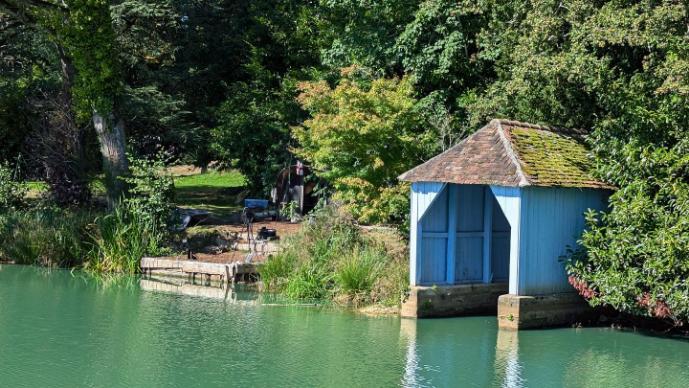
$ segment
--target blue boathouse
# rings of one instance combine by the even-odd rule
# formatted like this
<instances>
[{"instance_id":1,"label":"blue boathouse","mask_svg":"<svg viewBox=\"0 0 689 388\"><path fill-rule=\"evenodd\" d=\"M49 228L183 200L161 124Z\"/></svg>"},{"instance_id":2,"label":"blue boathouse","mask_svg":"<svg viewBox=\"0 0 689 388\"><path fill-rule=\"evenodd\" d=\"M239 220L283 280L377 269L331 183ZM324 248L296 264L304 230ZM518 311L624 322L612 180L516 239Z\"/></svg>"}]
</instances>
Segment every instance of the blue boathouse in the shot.
<instances>
[{"instance_id":1,"label":"blue boathouse","mask_svg":"<svg viewBox=\"0 0 689 388\"><path fill-rule=\"evenodd\" d=\"M535 297L526 301L517 298L516 304L546 300L553 295L573 299L562 259L569 249L574 249L585 225L584 214L588 209L604 210L611 188L591 175L592 165L585 143L585 131L543 126L505 120L492 120L489 124L450 149L400 176L401 180L411 182L410 283L412 287L410 299L403 307L403 314L409 316L461 315L467 313L495 311L500 294Z\"/></svg>"}]
</instances>

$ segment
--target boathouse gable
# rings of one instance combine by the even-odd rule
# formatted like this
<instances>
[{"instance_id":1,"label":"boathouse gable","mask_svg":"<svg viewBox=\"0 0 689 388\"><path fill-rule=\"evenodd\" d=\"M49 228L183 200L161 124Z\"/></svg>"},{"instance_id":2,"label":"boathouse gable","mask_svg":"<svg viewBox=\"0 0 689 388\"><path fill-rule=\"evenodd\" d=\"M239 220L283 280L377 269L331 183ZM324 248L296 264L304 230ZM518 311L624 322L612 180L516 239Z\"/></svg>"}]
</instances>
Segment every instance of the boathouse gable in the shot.
<instances>
[{"instance_id":1,"label":"boathouse gable","mask_svg":"<svg viewBox=\"0 0 689 388\"><path fill-rule=\"evenodd\" d=\"M475 290L493 284L505 284L505 292L515 295L547 295L570 292L563 260L569 250L577 248L577 241L585 227L584 213L589 209L604 210L612 187L594 178L584 139L585 132L503 120L494 120L454 147L402 175L399 179L411 182L410 285L421 288L413 295L426 295L424 287L453 287L463 285L475 286ZM494 292L500 287L490 286L484 289Z\"/></svg>"}]
</instances>

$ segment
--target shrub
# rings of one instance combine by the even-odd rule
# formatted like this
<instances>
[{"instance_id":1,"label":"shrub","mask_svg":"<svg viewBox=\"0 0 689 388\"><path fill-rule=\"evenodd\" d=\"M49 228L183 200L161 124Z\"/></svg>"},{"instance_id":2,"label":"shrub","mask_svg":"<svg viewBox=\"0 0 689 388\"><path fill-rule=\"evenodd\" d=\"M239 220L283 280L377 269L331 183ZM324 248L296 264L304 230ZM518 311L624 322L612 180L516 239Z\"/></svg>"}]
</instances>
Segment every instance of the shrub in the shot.
<instances>
[{"instance_id":1,"label":"shrub","mask_svg":"<svg viewBox=\"0 0 689 388\"><path fill-rule=\"evenodd\" d=\"M347 295L356 296L362 293L367 293L371 291L377 277L381 276L381 263L384 263L386 258L379 256L384 254L384 252L372 249L359 248L353 251L351 255L346 257L338 263L334 276L336 286L338 291Z\"/></svg>"},{"instance_id":2,"label":"shrub","mask_svg":"<svg viewBox=\"0 0 689 388\"><path fill-rule=\"evenodd\" d=\"M617 171L629 174L628 181L610 197L610 209L608 213L590 212L586 215L587 229L582 235L581 244L585 249L573 255L568 264L570 282L593 306L606 305L629 314L666 319L679 325L689 321L689 254L689 184L686 179L689 168L689 157L679 151L633 145L625 148L624 160L631 166ZM645 173L650 175L643 179Z\"/></svg>"},{"instance_id":3,"label":"shrub","mask_svg":"<svg viewBox=\"0 0 689 388\"><path fill-rule=\"evenodd\" d=\"M317 210L305 220L300 231L286 240L284 249L269 259L260 270L262 281L265 287L294 299L333 299L338 302L359 304L378 303L397 306L407 285L407 262L404 250L393 256L383 244L364 234L351 218L330 206Z\"/></svg>"},{"instance_id":4,"label":"shrub","mask_svg":"<svg viewBox=\"0 0 689 388\"><path fill-rule=\"evenodd\" d=\"M0 212L19 208L24 205L24 199L26 192L25 186L20 182L15 179L15 175L9 165L0 163Z\"/></svg>"},{"instance_id":5,"label":"shrub","mask_svg":"<svg viewBox=\"0 0 689 388\"><path fill-rule=\"evenodd\" d=\"M129 189L129 195L123 201L127 212L133 212L149 226L153 228L159 233L164 234L174 222L174 182L172 176L165 172L165 166L161 158L151 160L134 158L129 155L130 170L131 174L124 179Z\"/></svg>"}]
</instances>

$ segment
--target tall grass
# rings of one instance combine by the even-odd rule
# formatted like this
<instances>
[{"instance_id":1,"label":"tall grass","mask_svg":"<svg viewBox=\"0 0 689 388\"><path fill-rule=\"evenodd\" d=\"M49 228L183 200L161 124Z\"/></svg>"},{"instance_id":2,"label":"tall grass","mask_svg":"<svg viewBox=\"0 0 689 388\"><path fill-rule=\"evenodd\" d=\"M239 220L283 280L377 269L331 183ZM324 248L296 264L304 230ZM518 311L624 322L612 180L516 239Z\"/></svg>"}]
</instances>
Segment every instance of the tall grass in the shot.
<instances>
[{"instance_id":1,"label":"tall grass","mask_svg":"<svg viewBox=\"0 0 689 388\"><path fill-rule=\"evenodd\" d=\"M337 302L361 305L377 303L387 305L398 305L407 285L407 265L406 256L401 254L391 254L383 244L364 234L351 220L330 207L318 211L307 219L299 233L289 238L280 253L268 259L261 269L261 278L265 287L294 299L331 299Z\"/></svg>"},{"instance_id":2,"label":"tall grass","mask_svg":"<svg viewBox=\"0 0 689 388\"><path fill-rule=\"evenodd\" d=\"M0 214L0 259L10 260L20 264L68 267L82 267L91 272L104 273L123 273L132 274L138 272L141 258L146 255L156 255L167 253L165 245L167 233L163 226L159 226L149 217L140 213L123 203L112 212L107 214L75 209L39 208L5 211Z\"/></svg>"},{"instance_id":3,"label":"tall grass","mask_svg":"<svg viewBox=\"0 0 689 388\"><path fill-rule=\"evenodd\" d=\"M138 272L141 258L146 255L159 255L167 251L164 246L166 235L166 230L151 218L137 211L126 203L122 203L112 212L104 216L97 218L89 234L92 243L84 266L87 270L99 273L124 273L133 274Z\"/></svg>"},{"instance_id":4,"label":"tall grass","mask_svg":"<svg viewBox=\"0 0 689 388\"><path fill-rule=\"evenodd\" d=\"M32 264L68 267L81 265L84 260L89 249L87 230L88 225L93 221L94 215L88 211L65 210L53 208L37 208L33 209L5 211L0 214L0 258L13 261L20 264Z\"/></svg>"}]
</instances>

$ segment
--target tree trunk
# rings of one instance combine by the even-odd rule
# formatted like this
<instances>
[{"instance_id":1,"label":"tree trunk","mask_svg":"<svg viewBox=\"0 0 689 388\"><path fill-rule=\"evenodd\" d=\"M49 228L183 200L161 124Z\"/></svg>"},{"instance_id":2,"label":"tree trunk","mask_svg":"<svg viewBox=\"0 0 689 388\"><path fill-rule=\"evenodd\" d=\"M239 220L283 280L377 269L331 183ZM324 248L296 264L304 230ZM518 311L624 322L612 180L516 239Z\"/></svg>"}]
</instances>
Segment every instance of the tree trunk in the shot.
<instances>
[{"instance_id":1,"label":"tree trunk","mask_svg":"<svg viewBox=\"0 0 689 388\"><path fill-rule=\"evenodd\" d=\"M92 118L97 137L99 141L101 154L103 159L103 167L105 175L105 180L107 200L109 208L113 208L125 193L126 189L126 184L121 178L129 173L129 168L126 153L124 126L123 121L118 119L111 113L106 117L94 111Z\"/></svg>"}]
</instances>

